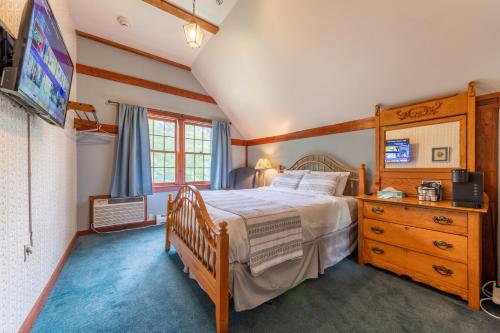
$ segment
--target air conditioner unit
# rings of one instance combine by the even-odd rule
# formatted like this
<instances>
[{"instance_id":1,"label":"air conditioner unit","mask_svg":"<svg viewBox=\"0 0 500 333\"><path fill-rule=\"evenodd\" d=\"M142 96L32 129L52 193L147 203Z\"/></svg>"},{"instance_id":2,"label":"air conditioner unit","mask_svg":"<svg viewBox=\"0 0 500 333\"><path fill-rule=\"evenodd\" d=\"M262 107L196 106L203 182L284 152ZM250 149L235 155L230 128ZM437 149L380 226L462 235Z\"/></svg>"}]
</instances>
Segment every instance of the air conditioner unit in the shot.
<instances>
[{"instance_id":1,"label":"air conditioner unit","mask_svg":"<svg viewBox=\"0 0 500 333\"><path fill-rule=\"evenodd\" d=\"M132 197L128 198L96 198L91 201L93 216L91 223L94 229L101 228L112 227L145 222L145 213L146 205L144 197Z\"/></svg>"}]
</instances>

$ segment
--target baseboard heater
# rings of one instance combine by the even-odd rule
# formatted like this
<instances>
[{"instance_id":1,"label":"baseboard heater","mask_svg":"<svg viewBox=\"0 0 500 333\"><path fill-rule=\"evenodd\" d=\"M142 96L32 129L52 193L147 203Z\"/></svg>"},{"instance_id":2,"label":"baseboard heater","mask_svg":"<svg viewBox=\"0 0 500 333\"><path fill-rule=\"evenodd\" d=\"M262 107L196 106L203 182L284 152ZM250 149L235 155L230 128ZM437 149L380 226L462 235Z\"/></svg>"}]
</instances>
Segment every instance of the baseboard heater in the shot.
<instances>
[{"instance_id":1,"label":"baseboard heater","mask_svg":"<svg viewBox=\"0 0 500 333\"><path fill-rule=\"evenodd\" d=\"M109 196L96 196L89 198L90 206L90 215L89 221L90 229L99 231L132 228L137 227L143 224L147 223L147 197L110 198Z\"/></svg>"}]
</instances>

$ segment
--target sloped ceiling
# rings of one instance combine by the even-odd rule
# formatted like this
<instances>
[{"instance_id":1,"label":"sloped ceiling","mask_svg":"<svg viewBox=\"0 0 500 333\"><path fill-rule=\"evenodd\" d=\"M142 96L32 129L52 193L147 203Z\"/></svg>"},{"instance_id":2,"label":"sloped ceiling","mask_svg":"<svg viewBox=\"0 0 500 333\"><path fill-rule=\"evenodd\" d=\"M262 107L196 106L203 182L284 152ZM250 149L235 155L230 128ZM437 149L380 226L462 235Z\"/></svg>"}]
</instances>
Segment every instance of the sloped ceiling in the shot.
<instances>
[{"instance_id":1,"label":"sloped ceiling","mask_svg":"<svg viewBox=\"0 0 500 333\"><path fill-rule=\"evenodd\" d=\"M411 1L391 0L365 1L357 0L244 0L237 3L223 23L220 32L212 38L195 60L193 73L247 139L273 135L372 116L376 102L388 106L465 90L469 81L477 80L479 92L500 91L500 0L429 0Z\"/></svg>"},{"instance_id":2,"label":"sloped ceiling","mask_svg":"<svg viewBox=\"0 0 500 333\"><path fill-rule=\"evenodd\" d=\"M190 48L186 43L182 27L186 22L151 5L140 0L69 0L72 16L75 23L76 29L145 51L190 66L201 50L213 35L205 31L203 45L201 49ZM217 5L216 0L198 0L196 10L197 15L217 25L221 24L234 5L238 0L225 0L221 6ZM192 0L168 0L173 4L189 11L192 11ZM119 16L126 16L130 22L130 27L126 28L119 25L115 19Z\"/></svg>"}]
</instances>

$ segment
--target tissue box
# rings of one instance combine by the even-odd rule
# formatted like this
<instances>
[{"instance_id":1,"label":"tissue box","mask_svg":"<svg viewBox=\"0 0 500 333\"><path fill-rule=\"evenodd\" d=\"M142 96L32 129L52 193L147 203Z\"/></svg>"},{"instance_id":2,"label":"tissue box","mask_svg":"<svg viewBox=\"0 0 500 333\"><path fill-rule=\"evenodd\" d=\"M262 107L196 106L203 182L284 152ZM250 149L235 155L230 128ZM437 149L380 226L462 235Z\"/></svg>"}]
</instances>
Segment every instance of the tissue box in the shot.
<instances>
[{"instance_id":1,"label":"tissue box","mask_svg":"<svg viewBox=\"0 0 500 333\"><path fill-rule=\"evenodd\" d=\"M382 198L401 198L405 197L405 193L401 191L388 191L380 190L378 191L377 192L377 197Z\"/></svg>"}]
</instances>

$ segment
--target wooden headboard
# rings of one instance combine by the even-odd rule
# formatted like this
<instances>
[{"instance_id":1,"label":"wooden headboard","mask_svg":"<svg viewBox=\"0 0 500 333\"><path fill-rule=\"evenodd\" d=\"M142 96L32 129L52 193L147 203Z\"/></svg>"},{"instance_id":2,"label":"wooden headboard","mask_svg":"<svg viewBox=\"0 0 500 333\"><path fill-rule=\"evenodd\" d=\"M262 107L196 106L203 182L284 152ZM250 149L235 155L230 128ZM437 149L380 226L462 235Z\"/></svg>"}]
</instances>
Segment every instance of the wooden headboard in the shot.
<instances>
[{"instance_id":1,"label":"wooden headboard","mask_svg":"<svg viewBox=\"0 0 500 333\"><path fill-rule=\"evenodd\" d=\"M290 170L306 170L326 172L351 172L344 193L346 195L356 195L365 193L366 173L365 164L361 164L359 169L348 167L336 161L329 155L321 153L310 153L300 157L289 167L285 169ZM282 166L279 169L284 170Z\"/></svg>"}]
</instances>

